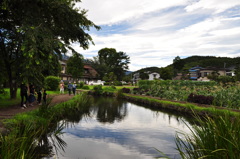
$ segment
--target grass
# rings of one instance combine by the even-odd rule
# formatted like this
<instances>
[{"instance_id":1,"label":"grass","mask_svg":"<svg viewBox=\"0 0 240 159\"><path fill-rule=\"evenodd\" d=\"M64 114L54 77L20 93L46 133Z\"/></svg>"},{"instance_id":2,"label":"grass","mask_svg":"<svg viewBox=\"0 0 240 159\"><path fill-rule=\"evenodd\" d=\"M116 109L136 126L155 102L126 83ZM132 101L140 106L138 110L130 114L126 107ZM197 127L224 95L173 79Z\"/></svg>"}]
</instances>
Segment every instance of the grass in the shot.
<instances>
[{"instance_id":1,"label":"grass","mask_svg":"<svg viewBox=\"0 0 240 159\"><path fill-rule=\"evenodd\" d=\"M41 106L40 108L32 111L16 115L13 119L4 120L5 127L9 129L10 133L6 136L0 136L0 159L17 158L40 158L39 155L47 155L51 154L52 152L45 154L46 152L39 153L39 151L35 151L39 148L43 147L43 143L48 145L47 151L51 151L51 143L55 143L57 145L52 145L52 147L59 146L59 148L63 149L66 143L58 136L62 134L61 130L63 129L63 125L57 125L56 123L65 118L70 118L76 116L81 116L89 113L89 102L91 102L86 93L81 93L80 95L76 95L70 100L66 102L59 104L55 105L54 107L50 107L46 105ZM71 113L75 113L74 115Z\"/></svg>"},{"instance_id":2,"label":"grass","mask_svg":"<svg viewBox=\"0 0 240 159\"><path fill-rule=\"evenodd\" d=\"M0 94L0 108L3 108L8 107L14 105L20 104L21 100L20 93L20 89L17 90L17 98L15 99L10 99L10 90L8 89L4 89L5 93L4 94Z\"/></svg>"},{"instance_id":3,"label":"grass","mask_svg":"<svg viewBox=\"0 0 240 159\"><path fill-rule=\"evenodd\" d=\"M21 100L20 93L20 89L17 90L17 98L15 99L10 99L10 92L9 88L5 88L4 90L5 92L4 94L0 94L0 108L6 108L14 105L18 105L18 103L20 107ZM53 95L58 94L61 92L57 91L47 91L48 96L49 95ZM67 92L68 91L65 91L65 95Z\"/></svg>"},{"instance_id":4,"label":"grass","mask_svg":"<svg viewBox=\"0 0 240 159\"><path fill-rule=\"evenodd\" d=\"M135 95L123 94L128 97L134 98L141 101L142 100L146 101L148 103L160 103L158 104L162 106L161 107L167 108L168 110L169 106L174 106L176 107L176 111L181 111L182 109L185 113L186 110L186 108L191 115L193 110L196 113L205 114L207 114L205 113L218 116L216 115L221 115L227 113L231 115L232 116L240 116L240 113L238 112L233 111L225 109L217 109L217 107L211 106L207 107L203 107L196 105L195 104L186 102L187 103L180 103L176 101L171 101L163 100L152 98L140 96ZM178 106L181 109L177 109Z\"/></svg>"},{"instance_id":5,"label":"grass","mask_svg":"<svg viewBox=\"0 0 240 159\"><path fill-rule=\"evenodd\" d=\"M210 159L240 159L240 118L233 118L227 113L216 118L207 117L204 119L196 117L198 125L193 125L192 129L189 127L191 134L186 134L178 133L175 140L179 153L183 159L201 159L205 158Z\"/></svg>"},{"instance_id":6,"label":"grass","mask_svg":"<svg viewBox=\"0 0 240 159\"><path fill-rule=\"evenodd\" d=\"M126 88L132 89L136 87L137 86L132 86L127 85L123 86L114 86L116 89L116 91L125 87ZM102 86L102 89L104 90L108 90L112 87L110 86ZM93 90L94 86L95 85L89 85L88 84L89 90Z\"/></svg>"}]
</instances>

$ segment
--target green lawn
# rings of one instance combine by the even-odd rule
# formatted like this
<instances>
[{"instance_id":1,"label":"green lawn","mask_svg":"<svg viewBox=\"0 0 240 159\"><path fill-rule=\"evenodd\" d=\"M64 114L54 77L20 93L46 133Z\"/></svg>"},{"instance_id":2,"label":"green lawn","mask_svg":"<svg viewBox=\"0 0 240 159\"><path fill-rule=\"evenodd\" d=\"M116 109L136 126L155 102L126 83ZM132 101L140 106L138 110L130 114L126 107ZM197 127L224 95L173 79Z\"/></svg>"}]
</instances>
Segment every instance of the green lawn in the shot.
<instances>
[{"instance_id":1,"label":"green lawn","mask_svg":"<svg viewBox=\"0 0 240 159\"><path fill-rule=\"evenodd\" d=\"M9 88L6 88L4 89L6 93L4 94L0 94L0 108L4 108L15 105L19 104L20 106L21 100L20 93L20 89L18 89L17 94L17 98L13 100L11 98L10 100L10 95ZM126 88L132 89L136 87L135 86L131 86L127 85L128 86L115 86L116 89L114 89L110 86L102 86L103 90L109 91L112 92L116 91L125 87ZM60 93L58 89L57 91L47 91L48 96L49 95L53 95L58 94ZM92 90L94 86L93 85L89 85L89 90ZM65 90L65 94L69 93L68 92L68 90Z\"/></svg>"},{"instance_id":2,"label":"green lawn","mask_svg":"<svg viewBox=\"0 0 240 159\"><path fill-rule=\"evenodd\" d=\"M6 92L4 94L0 94L0 108L8 107L12 105L15 105L20 104L21 100L20 93L20 89L18 89L17 94L17 98L13 100L10 99L10 91L8 88L3 90Z\"/></svg>"},{"instance_id":3,"label":"green lawn","mask_svg":"<svg viewBox=\"0 0 240 159\"><path fill-rule=\"evenodd\" d=\"M136 87L137 86L132 86L127 85L123 86L115 86L117 90L121 89L125 87L126 88L132 89ZM102 89L104 90L108 90L112 87L110 86L102 86ZM89 90L93 90L94 86L95 85L87 85L89 88Z\"/></svg>"},{"instance_id":4,"label":"green lawn","mask_svg":"<svg viewBox=\"0 0 240 159\"><path fill-rule=\"evenodd\" d=\"M7 93L3 94L0 94L0 108L4 108L15 105L19 104L20 107L21 100L20 93L20 89L17 90L17 98L15 99L10 99L10 92L9 88L5 88L4 91ZM47 91L47 93L48 95L59 94L59 91Z\"/></svg>"}]
</instances>

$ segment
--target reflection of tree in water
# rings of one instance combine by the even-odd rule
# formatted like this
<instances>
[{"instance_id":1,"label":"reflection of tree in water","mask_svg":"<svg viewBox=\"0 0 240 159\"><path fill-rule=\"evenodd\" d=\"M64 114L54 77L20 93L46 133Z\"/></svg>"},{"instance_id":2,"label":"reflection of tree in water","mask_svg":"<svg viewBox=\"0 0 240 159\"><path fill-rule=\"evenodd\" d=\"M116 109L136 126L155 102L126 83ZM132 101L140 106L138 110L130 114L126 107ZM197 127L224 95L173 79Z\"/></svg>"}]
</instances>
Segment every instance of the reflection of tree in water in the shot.
<instances>
[{"instance_id":1,"label":"reflection of tree in water","mask_svg":"<svg viewBox=\"0 0 240 159\"><path fill-rule=\"evenodd\" d=\"M64 151L64 150L67 145L62 139L61 136L63 133L62 131L64 128L69 126L69 123L73 124L74 123L78 123L82 118L90 115L90 106L88 105L84 105L77 109L67 109L64 114L60 115L62 116L54 119L53 122L49 123L49 124L46 129L42 130L43 131L38 139L37 145L35 149L37 159L38 158L40 158L48 156L48 157L52 157L53 155L58 153L60 149Z\"/></svg>"},{"instance_id":2,"label":"reflection of tree in water","mask_svg":"<svg viewBox=\"0 0 240 159\"><path fill-rule=\"evenodd\" d=\"M96 111L97 115L97 120L100 122L107 123L105 122L112 123L115 121L120 121L124 119L127 114L127 103L122 101L123 100L119 100L112 98L98 98L95 103L94 107L94 111Z\"/></svg>"}]
</instances>

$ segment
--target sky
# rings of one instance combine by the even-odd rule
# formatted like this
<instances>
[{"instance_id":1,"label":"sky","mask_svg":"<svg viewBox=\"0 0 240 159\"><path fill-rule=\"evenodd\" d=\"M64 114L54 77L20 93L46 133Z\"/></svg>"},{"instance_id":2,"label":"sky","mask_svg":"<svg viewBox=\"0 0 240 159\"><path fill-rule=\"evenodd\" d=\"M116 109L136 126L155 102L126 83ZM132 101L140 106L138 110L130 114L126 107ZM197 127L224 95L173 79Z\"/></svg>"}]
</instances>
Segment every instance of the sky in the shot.
<instances>
[{"instance_id":1,"label":"sky","mask_svg":"<svg viewBox=\"0 0 240 159\"><path fill-rule=\"evenodd\" d=\"M129 71L136 71L142 68L151 67L165 67L173 62L173 60L177 55L182 59L193 55L206 56L229 57L240 57L240 0L100 0L82 0L82 2L77 4L79 8L88 10L87 14L87 18L102 28L98 31L92 28L89 32L94 41L95 45L90 45L88 50L81 49L77 43L72 46L86 58L91 58L97 55L98 51L103 48L115 48L117 52L121 51L126 53L130 58Z\"/></svg>"}]
</instances>

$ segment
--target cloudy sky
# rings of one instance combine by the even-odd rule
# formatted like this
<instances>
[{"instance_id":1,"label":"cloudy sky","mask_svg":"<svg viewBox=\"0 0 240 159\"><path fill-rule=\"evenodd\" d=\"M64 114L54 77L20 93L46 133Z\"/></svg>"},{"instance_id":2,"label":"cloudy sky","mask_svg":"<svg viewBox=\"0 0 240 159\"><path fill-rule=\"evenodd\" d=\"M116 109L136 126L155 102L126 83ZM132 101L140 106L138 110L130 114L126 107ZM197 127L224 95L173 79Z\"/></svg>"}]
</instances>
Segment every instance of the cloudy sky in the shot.
<instances>
[{"instance_id":1,"label":"cloudy sky","mask_svg":"<svg viewBox=\"0 0 240 159\"><path fill-rule=\"evenodd\" d=\"M90 45L88 50L81 50L77 44L73 47L82 54L86 58L91 58L97 56L97 52L101 49L106 47L110 48L114 48L118 51L122 51L130 56L131 62L129 66L131 71L135 71L142 68L155 66L160 67L164 67L172 63L173 59L177 56L184 58L194 55L200 55L204 56L208 55L226 57L235 57L240 56L240 0L152 0L83 0L78 6L88 10L87 17L97 25L102 27L101 31L92 30L89 32L94 41L95 45Z\"/></svg>"}]
</instances>

